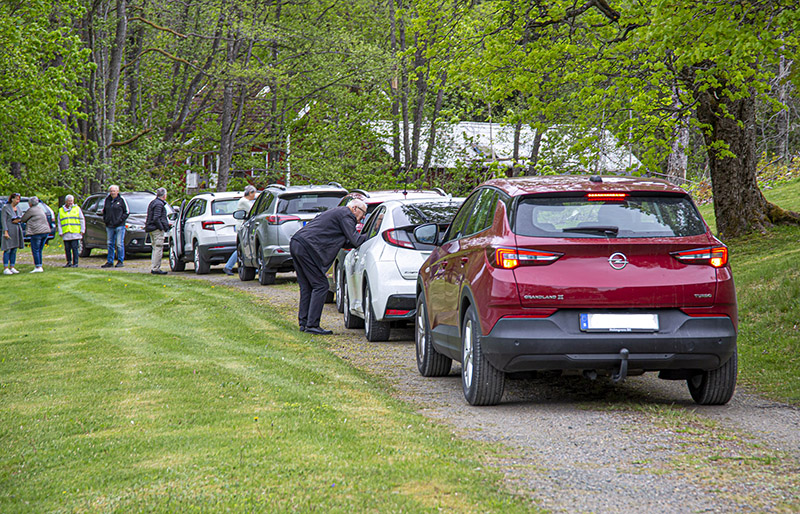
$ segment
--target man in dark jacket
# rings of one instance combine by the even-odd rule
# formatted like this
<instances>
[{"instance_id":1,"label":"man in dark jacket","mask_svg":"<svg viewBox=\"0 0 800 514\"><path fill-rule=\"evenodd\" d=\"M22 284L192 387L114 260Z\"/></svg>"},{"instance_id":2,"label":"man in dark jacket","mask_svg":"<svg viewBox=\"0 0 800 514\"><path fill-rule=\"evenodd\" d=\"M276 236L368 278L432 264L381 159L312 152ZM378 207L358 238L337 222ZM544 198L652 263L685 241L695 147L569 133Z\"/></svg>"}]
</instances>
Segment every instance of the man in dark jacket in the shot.
<instances>
[{"instance_id":1,"label":"man in dark jacket","mask_svg":"<svg viewBox=\"0 0 800 514\"><path fill-rule=\"evenodd\" d=\"M108 252L107 262L100 267L106 268L114 266L115 248L116 252L117 261L116 267L123 267L125 238L125 224L129 214L128 206L124 198L119 195L119 188L116 184L109 187L109 194L105 200L103 210L103 219L106 227Z\"/></svg>"},{"instance_id":2,"label":"man in dark jacket","mask_svg":"<svg viewBox=\"0 0 800 514\"><path fill-rule=\"evenodd\" d=\"M166 189L162 187L156 190L156 197L148 206L145 229L150 235L152 251L151 260L151 274L164 275L168 272L161 270L162 257L163 253L164 235L169 229L169 223L167 219L166 199L167 193Z\"/></svg>"},{"instance_id":3,"label":"man in dark jacket","mask_svg":"<svg viewBox=\"0 0 800 514\"><path fill-rule=\"evenodd\" d=\"M298 318L300 330L309 333L323 335L333 334L330 330L320 328L320 320L328 289L328 282L325 274L333 262L339 250L344 247L358 247L366 240L366 236L358 233L356 223L362 220L366 213L366 205L363 201L355 199L348 203L346 207L337 207L324 212L309 222L291 238L290 249L300 288L300 298Z\"/></svg>"}]
</instances>

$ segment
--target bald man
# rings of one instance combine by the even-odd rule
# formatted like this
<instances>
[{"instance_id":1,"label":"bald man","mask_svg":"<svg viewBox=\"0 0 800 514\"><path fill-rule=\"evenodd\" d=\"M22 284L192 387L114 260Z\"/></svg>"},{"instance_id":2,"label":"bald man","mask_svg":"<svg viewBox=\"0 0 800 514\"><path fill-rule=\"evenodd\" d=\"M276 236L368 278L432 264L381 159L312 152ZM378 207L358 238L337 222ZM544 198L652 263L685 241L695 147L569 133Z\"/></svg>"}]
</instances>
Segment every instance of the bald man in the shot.
<instances>
[{"instance_id":1,"label":"bald man","mask_svg":"<svg viewBox=\"0 0 800 514\"><path fill-rule=\"evenodd\" d=\"M333 208L324 212L309 222L291 238L290 249L300 288L300 298L298 320L301 331L319 335L330 335L332 331L320 328L320 320L328 290L328 282L325 274L342 247L358 247L366 240L366 236L359 233L356 229L356 224L363 219L367 211L366 203L354 198L345 206Z\"/></svg>"}]
</instances>

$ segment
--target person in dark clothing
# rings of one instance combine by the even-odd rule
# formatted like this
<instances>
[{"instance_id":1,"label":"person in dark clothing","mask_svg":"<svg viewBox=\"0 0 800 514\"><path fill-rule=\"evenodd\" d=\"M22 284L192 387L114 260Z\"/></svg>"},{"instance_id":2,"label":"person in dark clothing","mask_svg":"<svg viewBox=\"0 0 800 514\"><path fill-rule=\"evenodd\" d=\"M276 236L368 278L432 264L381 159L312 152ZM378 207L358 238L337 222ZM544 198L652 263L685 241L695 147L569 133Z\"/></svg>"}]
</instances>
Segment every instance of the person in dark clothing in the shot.
<instances>
[{"instance_id":1,"label":"person in dark clothing","mask_svg":"<svg viewBox=\"0 0 800 514\"><path fill-rule=\"evenodd\" d=\"M168 273L161 269L164 239L165 233L170 229L167 217L166 201L167 191L163 187L156 190L156 197L148 206L145 230L150 234L152 252L151 261L151 274L163 275Z\"/></svg>"},{"instance_id":2,"label":"person in dark clothing","mask_svg":"<svg viewBox=\"0 0 800 514\"><path fill-rule=\"evenodd\" d=\"M332 264L339 250L344 247L358 247L366 240L366 236L359 233L356 229L356 223L362 220L367 210L366 203L355 198L345 206L333 208L319 215L294 234L290 242L290 249L300 288L300 299L298 317L300 330L309 333L323 335L333 334L330 330L320 328L320 320L328 289L326 271Z\"/></svg>"},{"instance_id":3,"label":"person in dark clothing","mask_svg":"<svg viewBox=\"0 0 800 514\"><path fill-rule=\"evenodd\" d=\"M124 255L124 247L125 225L129 212L127 204L123 197L119 195L119 188L116 184L109 187L109 194L105 200L103 210L103 219L106 227L107 235L108 255L107 262L100 267L106 268L114 266L115 248L117 261L116 267L123 267Z\"/></svg>"}]
</instances>

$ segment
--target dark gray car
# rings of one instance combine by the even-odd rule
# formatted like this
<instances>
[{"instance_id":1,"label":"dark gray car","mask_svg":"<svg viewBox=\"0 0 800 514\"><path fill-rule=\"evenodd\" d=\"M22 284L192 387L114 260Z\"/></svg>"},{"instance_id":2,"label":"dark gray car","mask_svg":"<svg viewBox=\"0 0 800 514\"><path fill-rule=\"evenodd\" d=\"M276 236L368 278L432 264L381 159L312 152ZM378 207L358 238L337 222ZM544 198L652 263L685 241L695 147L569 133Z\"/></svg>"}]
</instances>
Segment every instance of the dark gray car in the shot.
<instances>
[{"instance_id":1,"label":"dark gray car","mask_svg":"<svg viewBox=\"0 0 800 514\"><path fill-rule=\"evenodd\" d=\"M244 281L251 280L258 274L260 285L274 284L276 272L294 271L289 245L291 237L309 221L324 211L337 206L341 198L348 192L337 184L332 183L328 185L294 186L270 185L262 192L248 213L240 210L233 214L235 218L245 220L237 232L238 270L240 279Z\"/></svg>"}]
</instances>

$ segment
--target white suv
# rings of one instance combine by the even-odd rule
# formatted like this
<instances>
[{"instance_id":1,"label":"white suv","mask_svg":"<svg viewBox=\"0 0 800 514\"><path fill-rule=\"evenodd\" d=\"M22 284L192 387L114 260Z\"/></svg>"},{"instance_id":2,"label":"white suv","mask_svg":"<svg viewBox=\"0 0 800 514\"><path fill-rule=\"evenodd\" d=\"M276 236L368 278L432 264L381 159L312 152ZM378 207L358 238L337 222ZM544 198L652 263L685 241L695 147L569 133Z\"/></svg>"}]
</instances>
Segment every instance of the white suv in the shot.
<instances>
[{"instance_id":1,"label":"white suv","mask_svg":"<svg viewBox=\"0 0 800 514\"><path fill-rule=\"evenodd\" d=\"M184 271L186 262L193 262L196 274L208 274L211 264L224 264L236 248L236 221L233 217L233 213L237 208L238 201L243 196L244 192L222 192L220 193L204 193L183 201L179 211L171 215L175 222L171 230L169 258L171 271Z\"/></svg>"}]
</instances>

